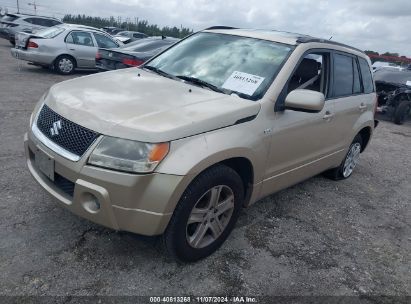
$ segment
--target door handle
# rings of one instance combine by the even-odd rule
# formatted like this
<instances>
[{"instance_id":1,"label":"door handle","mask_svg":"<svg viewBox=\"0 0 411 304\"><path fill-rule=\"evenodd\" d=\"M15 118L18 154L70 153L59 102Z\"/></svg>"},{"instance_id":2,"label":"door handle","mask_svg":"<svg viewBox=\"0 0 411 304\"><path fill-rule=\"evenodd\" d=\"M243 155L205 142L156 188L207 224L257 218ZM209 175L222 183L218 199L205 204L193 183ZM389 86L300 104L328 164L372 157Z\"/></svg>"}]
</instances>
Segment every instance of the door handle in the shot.
<instances>
[{"instance_id":1,"label":"door handle","mask_svg":"<svg viewBox=\"0 0 411 304\"><path fill-rule=\"evenodd\" d=\"M367 108L367 107L368 106L363 103L361 103L359 107L360 110L363 111Z\"/></svg>"},{"instance_id":2,"label":"door handle","mask_svg":"<svg viewBox=\"0 0 411 304\"><path fill-rule=\"evenodd\" d=\"M331 113L332 112L326 111L325 116L324 114L323 119L328 121L329 120L335 115Z\"/></svg>"}]
</instances>

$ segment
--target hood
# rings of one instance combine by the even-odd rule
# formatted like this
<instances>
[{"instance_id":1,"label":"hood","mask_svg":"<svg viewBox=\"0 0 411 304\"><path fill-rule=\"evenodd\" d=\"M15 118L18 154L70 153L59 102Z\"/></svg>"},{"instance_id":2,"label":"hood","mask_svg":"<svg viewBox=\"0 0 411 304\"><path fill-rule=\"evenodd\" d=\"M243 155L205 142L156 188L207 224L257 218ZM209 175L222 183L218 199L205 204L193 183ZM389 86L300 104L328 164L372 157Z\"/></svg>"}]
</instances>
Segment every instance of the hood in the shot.
<instances>
[{"instance_id":1,"label":"hood","mask_svg":"<svg viewBox=\"0 0 411 304\"><path fill-rule=\"evenodd\" d=\"M101 134L147 142L160 142L169 141L193 135L228 126L235 124L238 120L257 115L260 109L260 103L239 98L239 97L226 95L178 81L136 68L126 69L96 74L70 80L54 85L50 90L44 101L52 109L67 119Z\"/></svg>"}]
</instances>

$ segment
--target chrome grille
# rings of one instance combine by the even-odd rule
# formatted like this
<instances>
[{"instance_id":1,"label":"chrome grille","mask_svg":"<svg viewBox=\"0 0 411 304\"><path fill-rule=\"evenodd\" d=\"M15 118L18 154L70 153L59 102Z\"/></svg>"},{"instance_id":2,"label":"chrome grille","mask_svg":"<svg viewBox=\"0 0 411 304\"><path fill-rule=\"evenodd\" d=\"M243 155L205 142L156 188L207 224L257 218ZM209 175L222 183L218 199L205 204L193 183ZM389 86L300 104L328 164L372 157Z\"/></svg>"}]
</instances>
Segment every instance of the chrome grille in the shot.
<instances>
[{"instance_id":1,"label":"chrome grille","mask_svg":"<svg viewBox=\"0 0 411 304\"><path fill-rule=\"evenodd\" d=\"M47 105L43 105L36 122L38 128L48 139L64 149L78 156L82 156L85 152L95 140L99 134L75 123L63 117L52 110Z\"/></svg>"}]
</instances>

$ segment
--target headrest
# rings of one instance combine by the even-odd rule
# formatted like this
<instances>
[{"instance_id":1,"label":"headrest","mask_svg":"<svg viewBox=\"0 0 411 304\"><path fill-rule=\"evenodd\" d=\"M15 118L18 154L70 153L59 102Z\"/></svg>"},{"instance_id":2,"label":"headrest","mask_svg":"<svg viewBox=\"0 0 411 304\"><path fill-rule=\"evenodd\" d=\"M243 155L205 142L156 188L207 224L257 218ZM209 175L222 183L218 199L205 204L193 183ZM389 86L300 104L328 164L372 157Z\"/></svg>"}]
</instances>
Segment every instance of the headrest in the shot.
<instances>
[{"instance_id":1,"label":"headrest","mask_svg":"<svg viewBox=\"0 0 411 304\"><path fill-rule=\"evenodd\" d=\"M314 77L319 74L318 73L319 65L317 61L313 59L304 58L297 69L294 75L295 75L304 79L310 79Z\"/></svg>"}]
</instances>

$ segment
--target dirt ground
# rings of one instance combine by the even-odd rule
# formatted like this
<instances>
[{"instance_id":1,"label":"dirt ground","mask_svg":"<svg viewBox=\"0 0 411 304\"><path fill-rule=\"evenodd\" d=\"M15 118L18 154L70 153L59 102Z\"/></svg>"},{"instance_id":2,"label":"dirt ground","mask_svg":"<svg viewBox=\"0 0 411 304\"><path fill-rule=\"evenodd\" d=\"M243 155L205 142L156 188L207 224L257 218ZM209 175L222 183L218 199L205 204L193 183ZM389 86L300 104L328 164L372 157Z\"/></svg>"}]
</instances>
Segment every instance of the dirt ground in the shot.
<instances>
[{"instance_id":1,"label":"dirt ground","mask_svg":"<svg viewBox=\"0 0 411 304\"><path fill-rule=\"evenodd\" d=\"M390 122L381 122L369 147L362 155L360 164L351 178L340 182L335 182L319 176L270 196L243 211L236 228L221 249L210 257L195 264L180 265L168 259L158 248L156 239L138 236L128 233L112 231L82 219L59 207L52 197L42 190L30 175L26 167L23 146L23 136L28 128L28 120L34 105L47 88L53 84L71 78L57 75L50 71L18 62L10 56L10 46L6 40L0 39L0 239L0 295L46 295L62 296L66 304L75 300L72 296L85 295L207 296L211 295L290 296L361 296L371 303L376 299L366 298L373 295L411 296L411 122L398 126ZM84 72L70 77L81 77Z\"/></svg>"}]
</instances>

